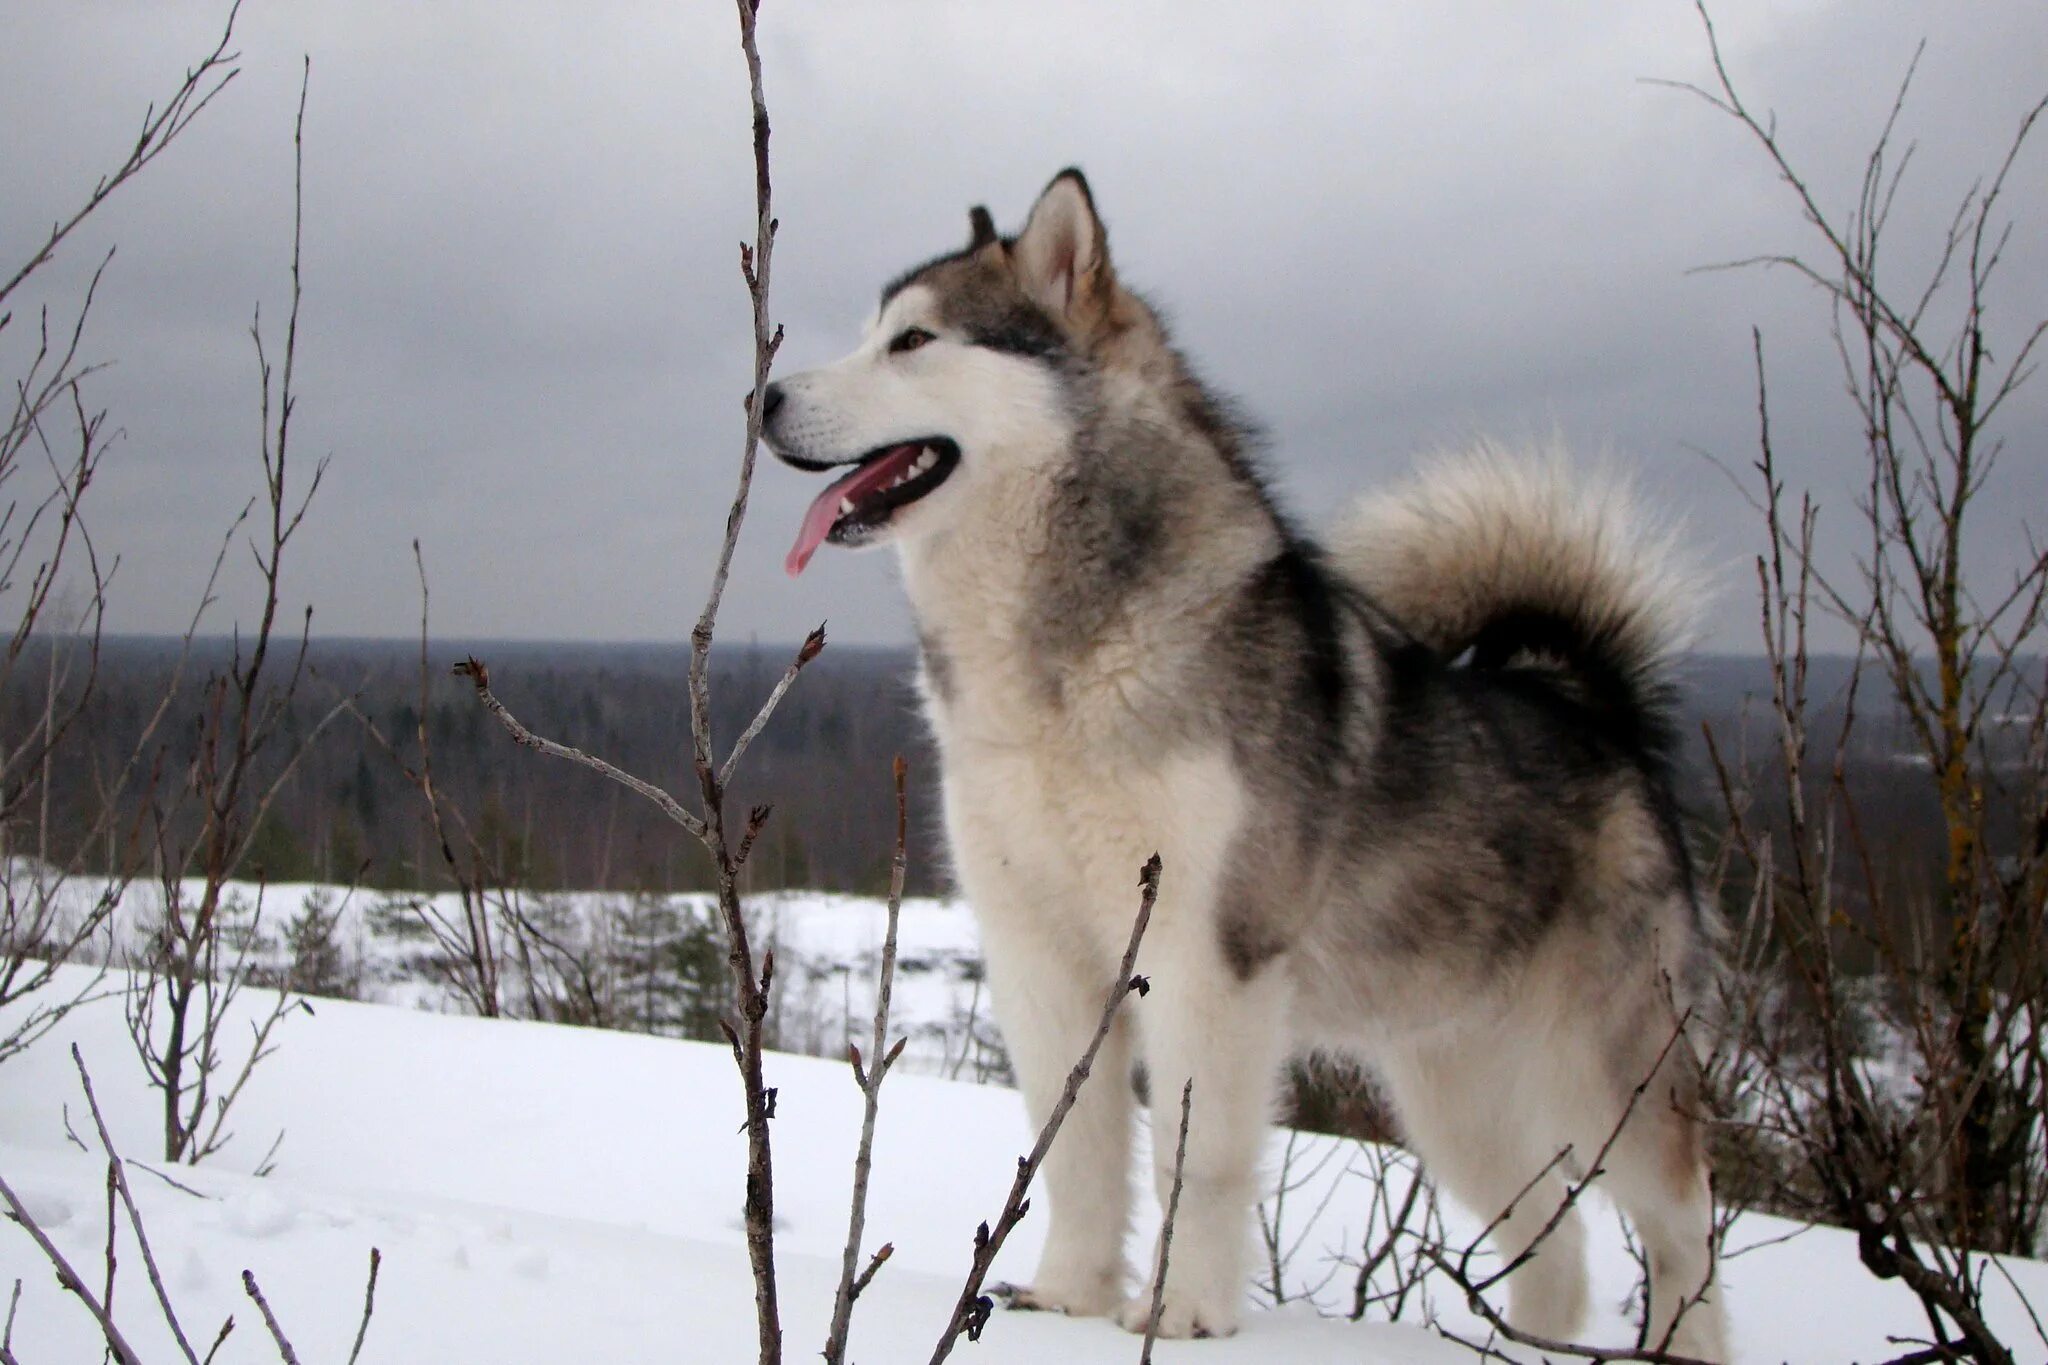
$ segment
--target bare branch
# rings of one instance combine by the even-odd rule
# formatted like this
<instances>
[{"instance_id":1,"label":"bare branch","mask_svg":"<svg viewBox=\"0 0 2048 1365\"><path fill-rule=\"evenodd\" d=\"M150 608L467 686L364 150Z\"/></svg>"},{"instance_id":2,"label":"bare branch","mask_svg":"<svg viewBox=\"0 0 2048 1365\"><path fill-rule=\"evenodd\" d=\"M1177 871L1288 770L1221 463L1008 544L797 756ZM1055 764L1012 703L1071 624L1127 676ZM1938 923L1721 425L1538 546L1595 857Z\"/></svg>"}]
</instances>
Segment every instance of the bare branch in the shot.
<instances>
[{"instance_id":1,"label":"bare branch","mask_svg":"<svg viewBox=\"0 0 2048 1365\"><path fill-rule=\"evenodd\" d=\"M192 68L160 110L154 103L145 115L136 143L115 171L99 180L84 204L71 217L54 226L42 246L0 286L0 303L4 301L23 281L50 260L65 238L126 182L163 152L240 72L233 64L240 56L228 51L241 0L234 0L220 38L211 52Z\"/></svg>"},{"instance_id":2,"label":"bare branch","mask_svg":"<svg viewBox=\"0 0 2048 1365\"><path fill-rule=\"evenodd\" d=\"M234 1329L235 1323L233 1316L229 1315L223 1322L210 1349L201 1365L212 1365L219 1350L229 1337Z\"/></svg>"},{"instance_id":3,"label":"bare branch","mask_svg":"<svg viewBox=\"0 0 2048 1365\"><path fill-rule=\"evenodd\" d=\"M716 619L746 509L761 435L763 395L781 335L780 327L771 328L768 304L771 262L777 223L772 214L772 188L769 165L769 122L756 37L758 0L737 0L742 48L749 76L756 191L756 232L753 246L741 245L741 268L752 306L754 353L754 380L746 402L746 430L740 470L704 609L692 633L692 651L688 682L694 748L701 781L712 786L708 666Z\"/></svg>"},{"instance_id":4,"label":"bare branch","mask_svg":"<svg viewBox=\"0 0 2048 1365\"><path fill-rule=\"evenodd\" d=\"M16 1278L11 1292L4 1330L0 1330L0 1365L20 1365L12 1353L12 1334L22 1289L22 1282L20 1278Z\"/></svg>"},{"instance_id":5,"label":"bare branch","mask_svg":"<svg viewBox=\"0 0 2048 1365\"><path fill-rule=\"evenodd\" d=\"M470 679L481 702L506 728L516 742L525 747L584 766L646 798L677 824L700 839L706 836L705 822L686 810L667 792L600 759L579 750L536 735L519 722L491 690L489 670L480 659L470 657L455 665L453 673Z\"/></svg>"},{"instance_id":6,"label":"bare branch","mask_svg":"<svg viewBox=\"0 0 2048 1365\"><path fill-rule=\"evenodd\" d=\"M720 787L728 786L741 757L747 748L760 733L803 668L822 651L825 644L825 629L822 623L808 635L790 664L752 721L737 741L717 775Z\"/></svg>"},{"instance_id":7,"label":"bare branch","mask_svg":"<svg viewBox=\"0 0 2048 1365\"><path fill-rule=\"evenodd\" d=\"M251 1271L246 1269L241 1273L246 1294L256 1303L284 1365L301 1365L296 1352L280 1326Z\"/></svg>"},{"instance_id":8,"label":"bare branch","mask_svg":"<svg viewBox=\"0 0 2048 1365\"><path fill-rule=\"evenodd\" d=\"M365 1291L363 1311L347 1365L356 1365L365 1340L374 1307L374 1298L381 1261L381 1251L373 1246L370 1253L368 1276Z\"/></svg>"}]
</instances>

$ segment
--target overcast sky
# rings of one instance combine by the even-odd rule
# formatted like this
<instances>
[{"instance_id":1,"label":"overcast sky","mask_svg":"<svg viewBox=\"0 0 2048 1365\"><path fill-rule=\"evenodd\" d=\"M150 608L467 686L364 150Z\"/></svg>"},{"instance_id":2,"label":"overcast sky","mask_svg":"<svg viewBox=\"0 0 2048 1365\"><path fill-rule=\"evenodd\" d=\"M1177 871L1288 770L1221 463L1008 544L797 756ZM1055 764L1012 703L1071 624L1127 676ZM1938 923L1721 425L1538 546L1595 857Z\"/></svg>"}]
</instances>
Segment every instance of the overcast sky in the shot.
<instances>
[{"instance_id":1,"label":"overcast sky","mask_svg":"<svg viewBox=\"0 0 2048 1365\"><path fill-rule=\"evenodd\" d=\"M1847 519L1857 435L1817 295L1786 275L1688 273L1717 260L1815 245L1753 143L1694 98L1644 81L1710 77L1699 19L1680 0L1459 0L1434 4L928 3L767 0L761 18L779 217L773 304L791 370L847 349L886 277L965 238L967 205L984 201L1012 231L1051 172L1072 162L1089 172L1123 277L1168 308L1201 372L1265 424L1281 496L1312 526L1349 493L1396 476L1421 450L1481 434L1563 436L1639 474L1652 503L1685 514L1688 542L1718 595L1704 643L1752 650L1754 519L1717 465L1747 466L1756 432L1749 328L1764 328L1778 440L1788 468ZM326 634L405 635L418 624L411 539L425 546L437 635L583 639L683 639L700 602L739 451L751 352L735 245L753 229L744 73L726 0L249 2L237 30L242 74L176 147L71 241L32 299L69 315L85 272L118 243L85 348L111 365L90 390L124 431L85 507L99 546L122 555L111 620L125 631L180 630L232 513L259 485L252 309L280 325L288 299L292 119L302 54L311 54L298 451L333 461L288 570L286 593ZM1915 43L1930 40L1904 125L1920 145L1891 234L1900 281L1917 282L1934 232L2048 83L2048 7L2035 0L1731 0L1714 8L1734 74L1833 209L1844 207ZM0 275L125 152L144 111L217 36L220 0L13 0L0 50ZM779 569L815 480L764 463L722 622L725 637L791 641L822 618L840 641L908 640L892 555L826 550L799 581ZM2019 220L1992 322L1994 354L2048 310L2048 136L2016 173L2009 206ZM1987 571L2048 499L2048 381L2008 409L2006 471L1984 526ZM0 365L11 385L29 332L20 296ZM245 570L210 623L250 614Z\"/></svg>"}]
</instances>

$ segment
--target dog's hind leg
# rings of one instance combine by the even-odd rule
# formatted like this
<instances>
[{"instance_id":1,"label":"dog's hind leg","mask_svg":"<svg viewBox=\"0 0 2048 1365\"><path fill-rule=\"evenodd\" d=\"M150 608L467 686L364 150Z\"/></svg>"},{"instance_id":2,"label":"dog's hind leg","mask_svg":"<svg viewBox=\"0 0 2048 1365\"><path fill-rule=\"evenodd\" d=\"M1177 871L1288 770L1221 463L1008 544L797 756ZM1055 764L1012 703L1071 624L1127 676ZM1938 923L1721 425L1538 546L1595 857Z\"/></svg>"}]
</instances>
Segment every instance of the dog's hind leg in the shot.
<instances>
[{"instance_id":1,"label":"dog's hind leg","mask_svg":"<svg viewBox=\"0 0 2048 1365\"><path fill-rule=\"evenodd\" d=\"M1514 1039L1502 1031L1414 1040L1388 1050L1378 1059L1403 1129L1422 1160L1426 1174L1457 1201L1482 1218L1499 1220L1490 1237L1504 1265L1528 1253L1530 1258L1508 1276L1509 1320L1527 1333L1568 1341L1579 1329L1588 1300L1583 1227L1575 1208L1544 1232L1566 1196L1565 1162L1558 1159L1567 1138L1551 1144L1548 1125L1538 1122L1524 1091Z\"/></svg>"},{"instance_id":2,"label":"dog's hind leg","mask_svg":"<svg viewBox=\"0 0 2048 1365\"><path fill-rule=\"evenodd\" d=\"M1566 1110L1576 1115L1575 1145L1590 1157L1610 1135L1638 1085L1644 1088L1604 1160L1599 1185L1632 1222L1646 1253L1650 1273L1644 1343L1692 1358L1721 1361L1727 1352L1725 1319L1713 1281L1715 1262L1711 1197L1701 1131L1700 1083L1697 1064L1683 1039L1671 1043L1676 1022L1661 999L1637 1013L1657 1020L1646 1028L1617 1011L1610 1014L1600 1061L1572 1069L1582 1092L1567 1099Z\"/></svg>"},{"instance_id":3,"label":"dog's hind leg","mask_svg":"<svg viewBox=\"0 0 2048 1365\"><path fill-rule=\"evenodd\" d=\"M1127 1010L1120 1012L1041 1170L1050 1205L1049 1229L1033 1283L1017 1290L1012 1304L1084 1316L1108 1314L1124 1300L1126 1277L1124 1242L1129 1218L1132 1100L1130 1029ZM1099 1024L1115 963L1083 961L1071 946L1030 918L1007 919L983 912L983 936L994 1011L1035 1132L1046 1120Z\"/></svg>"}]
</instances>

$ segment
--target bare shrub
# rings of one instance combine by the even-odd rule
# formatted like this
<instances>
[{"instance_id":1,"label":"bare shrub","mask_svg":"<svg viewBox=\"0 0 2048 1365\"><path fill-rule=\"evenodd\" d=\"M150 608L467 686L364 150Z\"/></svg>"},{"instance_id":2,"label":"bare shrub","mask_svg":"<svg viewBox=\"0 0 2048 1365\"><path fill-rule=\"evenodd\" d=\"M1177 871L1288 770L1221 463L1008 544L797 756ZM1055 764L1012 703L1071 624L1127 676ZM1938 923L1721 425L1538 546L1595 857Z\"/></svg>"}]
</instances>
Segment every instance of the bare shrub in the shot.
<instances>
[{"instance_id":1,"label":"bare shrub","mask_svg":"<svg viewBox=\"0 0 2048 1365\"><path fill-rule=\"evenodd\" d=\"M244 904L231 886L248 868L272 803L309 746L343 709L337 704L303 734L292 734L284 724L304 675L312 612L306 608L295 640L282 628L280 578L285 554L316 494L327 464L317 460L302 489L290 481L300 300L304 114L310 62L304 68L294 135L294 225L289 309L281 355L274 365L264 339L260 308L251 327L258 369L263 490L237 517L222 545L222 557L245 532L263 590L258 620L245 641L238 631L227 669L207 679L192 746L176 782L158 788L144 813L158 905L132 963L136 970L126 998L129 1027L151 1084L161 1092L164 1159L195 1163L216 1152L233 1136L226 1119L247 1078L269 1052L271 1034L292 1003L282 992L269 1002L239 1063L230 1064L223 1031L250 978L252 938L260 932L264 893L260 879L253 903Z\"/></svg>"},{"instance_id":2,"label":"bare shrub","mask_svg":"<svg viewBox=\"0 0 2048 1365\"><path fill-rule=\"evenodd\" d=\"M1761 758L1742 751L1738 737L1710 734L1730 828L1722 854L1732 900L1744 907L1724 1006L1729 1030L1723 1170L1744 1197L1854 1230L1865 1267L1914 1291L1929 1321L1918 1359L2011 1361L1981 1312L1990 1252L2034 1253L2048 1236L2048 1119L2048 798L2047 551L2030 530L2008 579L1969 575L2004 455L2000 414L2028 379L2048 320L2006 322L1997 305L2001 263L2015 228L2003 198L2048 102L2032 103L1987 174L1956 202L1924 275L1904 277L1890 229L1914 148L1899 142L1914 70L1907 69L1847 212L1829 211L1785 153L1773 120L1745 103L1702 7L1715 84L1685 87L1735 124L1771 165L1809 232L1810 251L1731 263L1790 272L1824 297L1863 460L1850 516L1854 571L1826 572L1815 497L1788 490L1773 449L1764 342L1755 340L1760 447L1751 488L1768 546L1756 561L1761 631L1773 679ZM1919 870L1869 837L1845 770L1858 727L1890 724L1904 737L1896 782L1925 783L1939 822L1938 866ZM1837 728L1816 729L1808 631L1821 615L1851 628L1857 650Z\"/></svg>"}]
</instances>

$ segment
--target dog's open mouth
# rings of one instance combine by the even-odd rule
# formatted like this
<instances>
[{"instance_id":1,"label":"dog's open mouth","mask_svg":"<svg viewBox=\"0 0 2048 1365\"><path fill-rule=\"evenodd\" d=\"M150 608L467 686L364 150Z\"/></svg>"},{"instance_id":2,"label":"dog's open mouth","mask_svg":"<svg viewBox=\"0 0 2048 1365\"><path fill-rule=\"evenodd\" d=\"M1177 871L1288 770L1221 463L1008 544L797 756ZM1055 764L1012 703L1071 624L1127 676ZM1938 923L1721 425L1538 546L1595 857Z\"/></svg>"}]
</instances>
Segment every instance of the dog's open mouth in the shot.
<instances>
[{"instance_id":1,"label":"dog's open mouth","mask_svg":"<svg viewBox=\"0 0 2048 1365\"><path fill-rule=\"evenodd\" d=\"M833 482L810 506L784 566L791 576L800 575L821 543L858 544L886 524L898 509L923 498L944 482L958 464L960 453L956 443L943 437L933 437L879 448L859 458L852 472Z\"/></svg>"}]
</instances>

